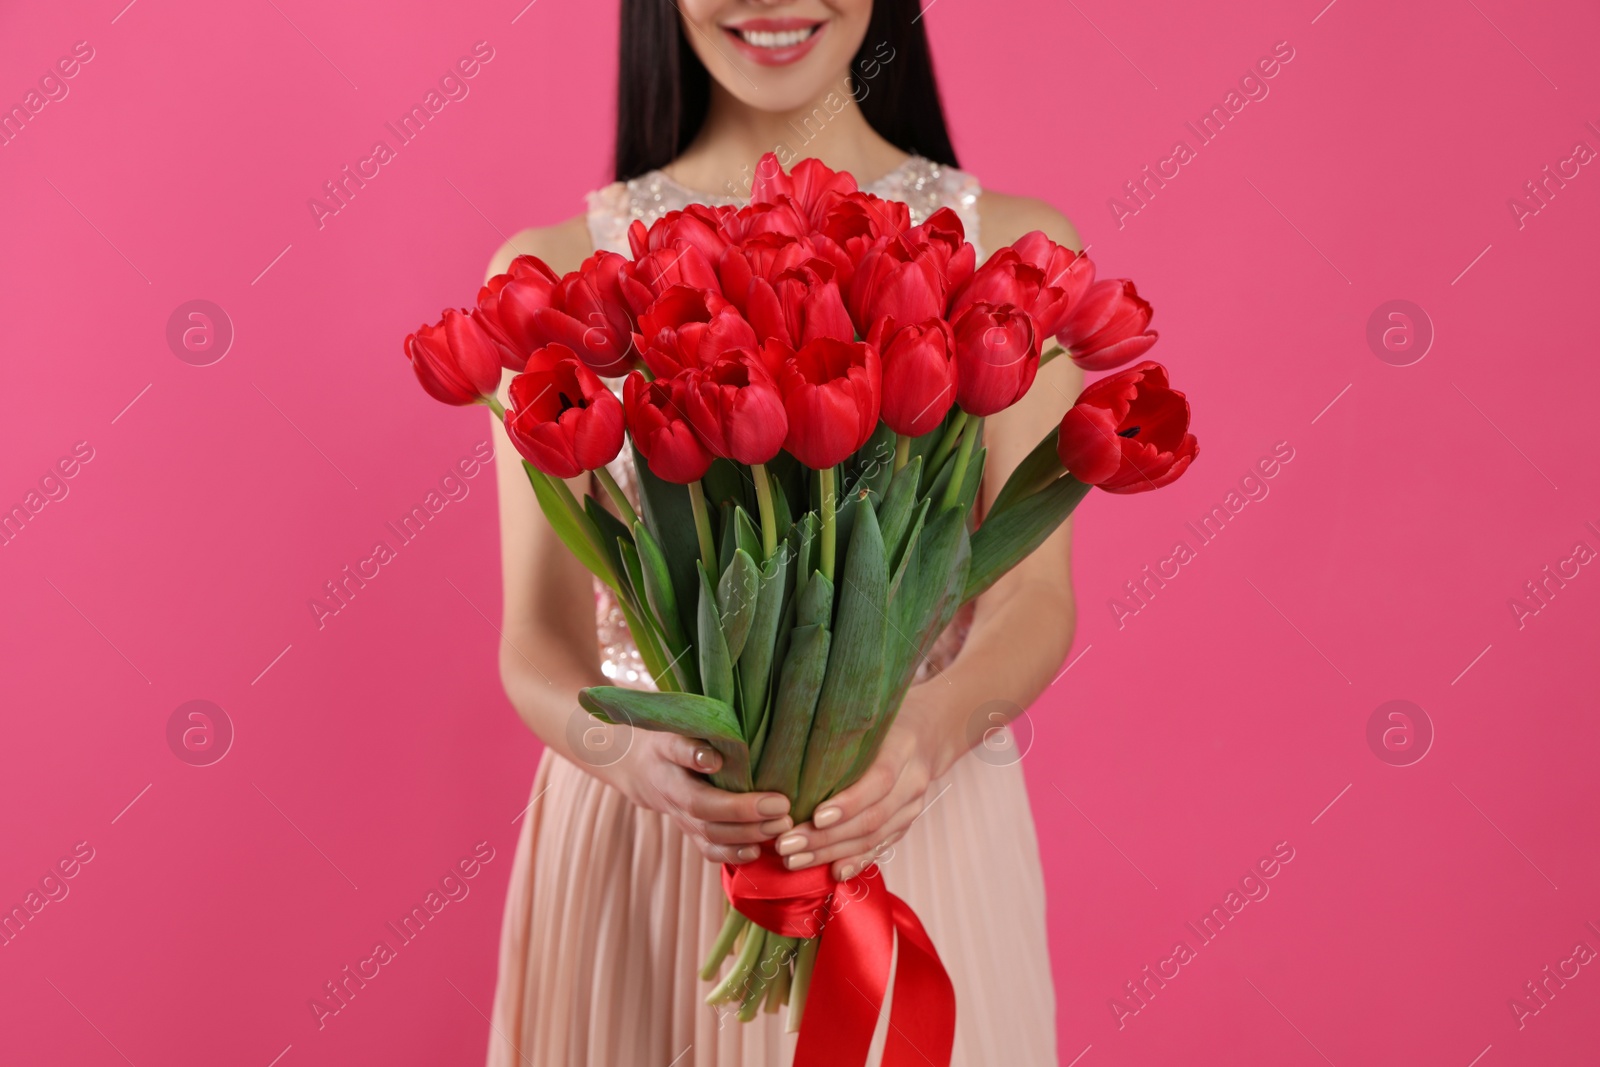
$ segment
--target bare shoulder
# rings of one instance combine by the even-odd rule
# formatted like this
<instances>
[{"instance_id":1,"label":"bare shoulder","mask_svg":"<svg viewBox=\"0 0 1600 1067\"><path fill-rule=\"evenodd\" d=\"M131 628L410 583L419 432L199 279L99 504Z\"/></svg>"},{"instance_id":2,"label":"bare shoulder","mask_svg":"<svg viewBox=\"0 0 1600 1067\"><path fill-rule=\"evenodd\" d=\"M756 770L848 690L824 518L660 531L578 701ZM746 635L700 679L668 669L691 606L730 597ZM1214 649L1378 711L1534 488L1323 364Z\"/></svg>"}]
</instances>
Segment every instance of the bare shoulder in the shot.
<instances>
[{"instance_id":1,"label":"bare shoulder","mask_svg":"<svg viewBox=\"0 0 1600 1067\"><path fill-rule=\"evenodd\" d=\"M1079 251L1082 246L1078 232L1070 220L1050 204L1037 199L1000 193L985 189L977 202L984 248L992 250L1008 245L1029 232L1040 230L1057 243Z\"/></svg>"},{"instance_id":2,"label":"bare shoulder","mask_svg":"<svg viewBox=\"0 0 1600 1067\"><path fill-rule=\"evenodd\" d=\"M577 268L593 251L586 218L580 215L549 226L524 229L513 236L496 251L489 264L487 277L504 272L516 256L526 254L537 256L558 273L564 274Z\"/></svg>"}]
</instances>

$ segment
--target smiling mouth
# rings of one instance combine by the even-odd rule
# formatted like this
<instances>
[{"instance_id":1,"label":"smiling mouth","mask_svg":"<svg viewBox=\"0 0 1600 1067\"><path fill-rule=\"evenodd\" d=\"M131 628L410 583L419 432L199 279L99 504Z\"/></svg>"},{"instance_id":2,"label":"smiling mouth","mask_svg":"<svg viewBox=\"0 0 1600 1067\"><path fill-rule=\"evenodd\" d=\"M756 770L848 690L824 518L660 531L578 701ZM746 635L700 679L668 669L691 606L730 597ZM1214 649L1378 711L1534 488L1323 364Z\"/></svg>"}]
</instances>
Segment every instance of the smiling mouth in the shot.
<instances>
[{"instance_id":1,"label":"smiling mouth","mask_svg":"<svg viewBox=\"0 0 1600 1067\"><path fill-rule=\"evenodd\" d=\"M809 39L822 24L818 23L811 26L798 29L779 31L748 30L735 26L724 27L731 33L753 47L777 50L795 47Z\"/></svg>"}]
</instances>

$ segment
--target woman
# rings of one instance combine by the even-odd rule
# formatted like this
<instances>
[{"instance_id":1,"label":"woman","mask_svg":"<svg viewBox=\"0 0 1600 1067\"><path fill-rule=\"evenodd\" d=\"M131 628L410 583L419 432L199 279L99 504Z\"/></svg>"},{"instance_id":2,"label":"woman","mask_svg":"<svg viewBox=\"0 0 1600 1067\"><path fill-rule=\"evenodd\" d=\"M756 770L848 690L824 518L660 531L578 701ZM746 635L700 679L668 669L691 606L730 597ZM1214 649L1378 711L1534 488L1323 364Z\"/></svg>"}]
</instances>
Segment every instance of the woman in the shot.
<instances>
[{"instance_id":1,"label":"woman","mask_svg":"<svg viewBox=\"0 0 1600 1067\"><path fill-rule=\"evenodd\" d=\"M508 696L545 747L522 828L505 918L489 1062L493 1065L776 1065L790 1062L794 1041L777 1013L744 1025L701 1004L708 987L694 976L725 915L719 864L748 862L771 839L792 869L827 863L843 878L877 859L891 888L921 916L953 979L959 1004L954 1064L1054 1064L1054 1017L1040 863L1020 765L970 753L1046 688L1068 651L1074 622L1065 527L989 592L944 636L867 774L796 827L780 794L726 794L704 781L719 757L703 742L644 730L615 738L577 709L576 690L595 683L648 684L620 621L603 598L597 635L593 582L546 526L509 440L496 429L505 591L502 676ZM616 183L590 195L590 212L554 226L524 231L496 254L491 276L527 252L566 272L600 247L626 253L626 226L694 201L736 203L762 153L776 150L785 166L810 155L854 174L870 192L910 203L916 222L942 205L956 211L982 256L1034 229L1075 250L1080 242L1065 217L1036 201L990 193L956 168L915 0L623 0ZM1078 373L1067 359L1046 364L1027 398L988 422L987 500L1079 391Z\"/></svg>"}]
</instances>

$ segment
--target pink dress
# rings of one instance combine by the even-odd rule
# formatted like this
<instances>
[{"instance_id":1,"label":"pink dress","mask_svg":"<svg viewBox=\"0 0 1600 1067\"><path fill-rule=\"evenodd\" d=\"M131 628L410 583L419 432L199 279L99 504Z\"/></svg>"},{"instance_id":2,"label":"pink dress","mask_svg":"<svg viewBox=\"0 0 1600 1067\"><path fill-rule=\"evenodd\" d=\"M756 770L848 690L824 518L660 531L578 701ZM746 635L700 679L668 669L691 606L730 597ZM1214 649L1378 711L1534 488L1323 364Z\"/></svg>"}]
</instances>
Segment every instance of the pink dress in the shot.
<instances>
[{"instance_id":1,"label":"pink dress","mask_svg":"<svg viewBox=\"0 0 1600 1067\"><path fill-rule=\"evenodd\" d=\"M711 986L696 974L726 915L719 867L707 862L667 816L642 809L561 756L546 750L540 761L515 856L504 919L488 1058L489 1067L780 1067L791 1064L796 1035L784 1033L785 1013L761 1014L749 1024L702 1003ZM1021 768L1008 737L999 736L965 756L927 791L928 807L880 865L889 888L915 909L941 955L956 990L957 1019L953 1067L1056 1065L1054 995L1050 972L1041 863ZM706 199L657 172L590 193L589 227L596 248L627 253L627 225ZM978 184L970 175L916 156L866 190L909 203L916 223L941 206L955 210L976 244ZM617 685L651 685L614 603L598 595L597 618L604 671ZM966 630L959 616L924 666L936 671L954 658ZM619 460L612 472L630 489L633 473ZM885 1019L870 1062L876 1063Z\"/></svg>"}]
</instances>

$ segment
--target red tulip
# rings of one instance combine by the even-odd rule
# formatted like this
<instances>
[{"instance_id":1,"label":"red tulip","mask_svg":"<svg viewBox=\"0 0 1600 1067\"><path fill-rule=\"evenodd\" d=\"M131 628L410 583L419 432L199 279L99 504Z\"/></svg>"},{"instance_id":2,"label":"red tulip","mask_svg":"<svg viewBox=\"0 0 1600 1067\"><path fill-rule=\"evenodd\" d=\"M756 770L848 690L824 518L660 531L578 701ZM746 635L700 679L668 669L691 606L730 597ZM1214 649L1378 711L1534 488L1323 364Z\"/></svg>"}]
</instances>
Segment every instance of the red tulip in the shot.
<instances>
[{"instance_id":1,"label":"red tulip","mask_svg":"<svg viewBox=\"0 0 1600 1067\"><path fill-rule=\"evenodd\" d=\"M703 476L714 458L696 434L687 418L687 393L694 371L686 371L672 378L659 378L647 382L641 373L634 371L624 381L623 403L629 432L638 451L645 457L649 470L664 481L687 485Z\"/></svg>"},{"instance_id":2,"label":"red tulip","mask_svg":"<svg viewBox=\"0 0 1600 1067\"><path fill-rule=\"evenodd\" d=\"M698 247L686 241L679 241L677 247L665 247L649 252L634 264L634 274L648 289L653 296L660 296L666 289L678 284L696 289L719 289L719 281L710 261Z\"/></svg>"},{"instance_id":3,"label":"red tulip","mask_svg":"<svg viewBox=\"0 0 1600 1067\"><path fill-rule=\"evenodd\" d=\"M919 225L906 232L906 243L919 255L926 255L935 267L944 295L956 291L975 271L975 249L965 238L963 225L955 212L948 208L940 208Z\"/></svg>"},{"instance_id":4,"label":"red tulip","mask_svg":"<svg viewBox=\"0 0 1600 1067\"><path fill-rule=\"evenodd\" d=\"M758 356L748 350L737 351L690 377L687 394L688 419L711 454L746 464L768 463L782 448L787 432L788 420L776 381Z\"/></svg>"},{"instance_id":5,"label":"red tulip","mask_svg":"<svg viewBox=\"0 0 1600 1067\"><path fill-rule=\"evenodd\" d=\"M1032 318L1014 305L975 303L953 322L957 367L957 401L965 412L974 416L987 416L1011 406L1025 394L1031 386L1038 369L1040 352Z\"/></svg>"},{"instance_id":6,"label":"red tulip","mask_svg":"<svg viewBox=\"0 0 1600 1067\"><path fill-rule=\"evenodd\" d=\"M554 306L554 294L560 280L554 271L540 259L530 254L514 258L506 272L493 277L480 289L473 317L500 347L502 363L509 369L520 371L525 368L529 354L541 347L549 340L535 327L535 311Z\"/></svg>"},{"instance_id":7,"label":"red tulip","mask_svg":"<svg viewBox=\"0 0 1600 1067\"><path fill-rule=\"evenodd\" d=\"M763 233L726 249L718 265L718 273L723 294L743 313L747 313L752 285L759 279L770 284L785 272L798 268L817 256L817 249L809 238L777 233Z\"/></svg>"},{"instance_id":8,"label":"red tulip","mask_svg":"<svg viewBox=\"0 0 1600 1067\"><path fill-rule=\"evenodd\" d=\"M909 259L904 248L895 241L867 252L857 267L849 292L849 309L859 335L866 336L882 319L891 318L898 323L911 323L942 316L945 292L938 274L939 268L930 255Z\"/></svg>"},{"instance_id":9,"label":"red tulip","mask_svg":"<svg viewBox=\"0 0 1600 1067\"><path fill-rule=\"evenodd\" d=\"M955 319L968 308L978 303L1014 305L1031 316L1039 336L1047 336L1045 325L1058 325L1067 310L1064 296L1059 289L1046 289L1043 284L1043 271L1023 261L1014 249L1004 248L996 253L951 297L949 314Z\"/></svg>"},{"instance_id":10,"label":"red tulip","mask_svg":"<svg viewBox=\"0 0 1600 1067\"><path fill-rule=\"evenodd\" d=\"M1133 283L1125 279L1099 281L1091 286L1063 325L1057 337L1075 363L1086 370L1104 370L1114 368L1141 356L1156 342L1159 333L1147 329L1153 313L1151 306L1139 296Z\"/></svg>"},{"instance_id":11,"label":"red tulip","mask_svg":"<svg viewBox=\"0 0 1600 1067\"><path fill-rule=\"evenodd\" d=\"M881 400L882 381L878 355L871 345L822 337L809 342L796 351L786 353L778 378L788 418L788 430L784 447L806 466L815 469L830 468L846 459L866 442L876 427Z\"/></svg>"},{"instance_id":12,"label":"red tulip","mask_svg":"<svg viewBox=\"0 0 1600 1067\"><path fill-rule=\"evenodd\" d=\"M671 377L683 369L706 367L730 349L754 348L758 342L755 332L732 305L714 290L697 290L682 286L673 286L664 291L640 316L635 342L654 377Z\"/></svg>"},{"instance_id":13,"label":"red tulip","mask_svg":"<svg viewBox=\"0 0 1600 1067\"><path fill-rule=\"evenodd\" d=\"M794 348L824 336L848 343L855 339L855 328L846 309L831 266L823 259L811 259L796 268L784 271L771 282L757 276L751 280L746 300L746 317L760 340L777 339Z\"/></svg>"},{"instance_id":14,"label":"red tulip","mask_svg":"<svg viewBox=\"0 0 1600 1067\"><path fill-rule=\"evenodd\" d=\"M768 204L779 203L786 198L792 201L799 212L814 228L828 207L838 198L857 191L857 184L850 172L833 170L814 157L802 160L786 175L773 152L762 156L757 166L750 197L752 204Z\"/></svg>"},{"instance_id":15,"label":"red tulip","mask_svg":"<svg viewBox=\"0 0 1600 1067\"><path fill-rule=\"evenodd\" d=\"M957 368L955 362L955 343L950 327L941 317L930 317L926 321L894 331L890 340L881 348L882 384L881 418L899 435L915 437L928 433L941 423L956 397ZM893 329L893 321L886 321L874 335L874 342Z\"/></svg>"},{"instance_id":16,"label":"red tulip","mask_svg":"<svg viewBox=\"0 0 1600 1067\"><path fill-rule=\"evenodd\" d=\"M509 387L510 406L505 417L506 432L520 453L538 469L555 478L571 478L607 464L617 456L623 442L624 419L622 405L608 387L566 346L552 343L540 356L548 357L548 365L516 375ZM536 356L534 363L545 362Z\"/></svg>"},{"instance_id":17,"label":"red tulip","mask_svg":"<svg viewBox=\"0 0 1600 1067\"><path fill-rule=\"evenodd\" d=\"M853 192L833 200L816 221L815 236L840 249L844 258L857 263L871 248L891 243L910 251L907 238L912 228L908 206L902 202L886 200L864 192Z\"/></svg>"},{"instance_id":18,"label":"red tulip","mask_svg":"<svg viewBox=\"0 0 1600 1067\"><path fill-rule=\"evenodd\" d=\"M500 350L494 341L465 310L445 309L438 324L423 326L405 338L404 349L423 388L436 399L451 405L473 404L493 395L500 381L502 364Z\"/></svg>"},{"instance_id":19,"label":"red tulip","mask_svg":"<svg viewBox=\"0 0 1600 1067\"><path fill-rule=\"evenodd\" d=\"M733 244L743 244L754 238L767 235L802 237L809 233L810 226L791 200L784 199L781 203L760 203L745 205L723 219L721 225L724 236Z\"/></svg>"},{"instance_id":20,"label":"red tulip","mask_svg":"<svg viewBox=\"0 0 1600 1067\"><path fill-rule=\"evenodd\" d=\"M717 264L729 243L722 231L723 222L735 211L730 207L715 207L702 204L692 204L683 210L667 212L647 228L642 220L634 220L628 231L630 249L635 260L643 259L651 252L663 249L676 249L686 244L696 247L710 264Z\"/></svg>"},{"instance_id":21,"label":"red tulip","mask_svg":"<svg viewBox=\"0 0 1600 1067\"><path fill-rule=\"evenodd\" d=\"M1169 388L1165 368L1154 362L1148 361L1090 384L1061 420L1057 445L1058 456L1073 478L1115 493L1134 493L1158 488L1178 478L1199 454L1196 438L1188 432L1190 413L1184 394Z\"/></svg>"},{"instance_id":22,"label":"red tulip","mask_svg":"<svg viewBox=\"0 0 1600 1067\"><path fill-rule=\"evenodd\" d=\"M596 374L616 377L631 367L635 354L632 338L637 316L650 301L651 294L634 275L628 259L612 252L599 252L584 261L578 270L563 277L553 294L554 307L534 310L534 329L550 342L561 343L576 353Z\"/></svg>"},{"instance_id":23,"label":"red tulip","mask_svg":"<svg viewBox=\"0 0 1600 1067\"><path fill-rule=\"evenodd\" d=\"M1055 243L1041 231L1036 230L1025 235L1010 246L1023 261L1042 271L1044 290L1059 289L1061 293L1061 316L1052 322L1033 309L1042 337L1056 334L1068 315L1077 308L1094 281L1095 269L1093 262L1084 254Z\"/></svg>"}]
</instances>

